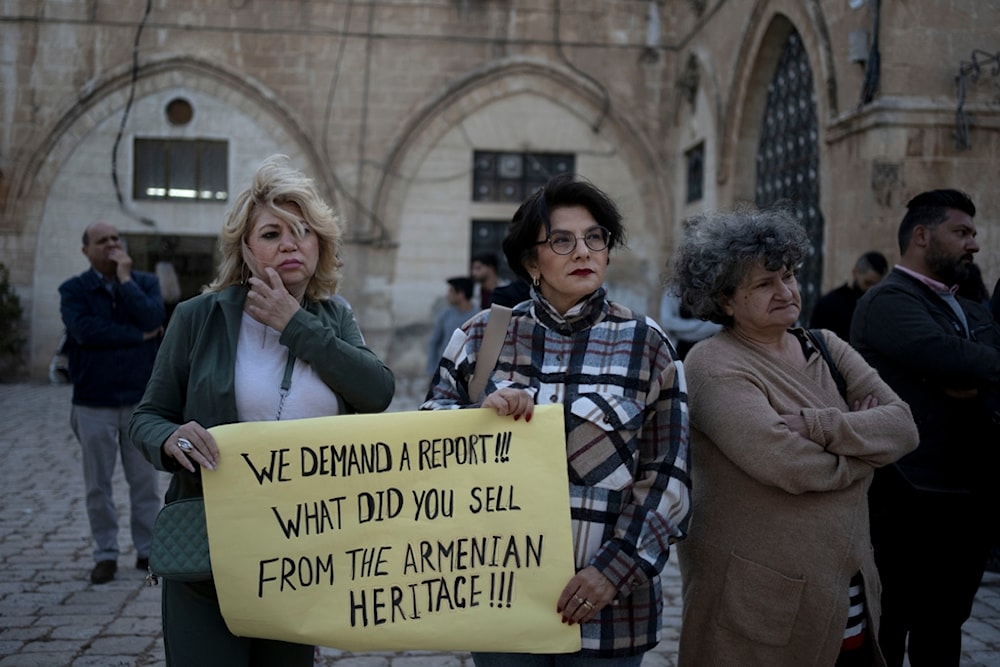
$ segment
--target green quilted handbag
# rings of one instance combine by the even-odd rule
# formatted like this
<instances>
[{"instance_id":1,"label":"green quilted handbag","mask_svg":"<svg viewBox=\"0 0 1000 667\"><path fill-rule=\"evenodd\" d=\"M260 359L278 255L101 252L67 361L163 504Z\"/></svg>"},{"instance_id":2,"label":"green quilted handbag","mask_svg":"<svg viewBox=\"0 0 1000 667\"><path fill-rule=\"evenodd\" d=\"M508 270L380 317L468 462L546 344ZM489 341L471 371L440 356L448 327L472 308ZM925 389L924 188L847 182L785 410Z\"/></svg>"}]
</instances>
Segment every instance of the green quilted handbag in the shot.
<instances>
[{"instance_id":1,"label":"green quilted handbag","mask_svg":"<svg viewBox=\"0 0 1000 667\"><path fill-rule=\"evenodd\" d=\"M165 505L159 512L155 520L149 559L150 576L146 579L151 586L157 583L157 577L184 582L199 582L211 579L211 564L203 497L179 500Z\"/></svg>"}]
</instances>

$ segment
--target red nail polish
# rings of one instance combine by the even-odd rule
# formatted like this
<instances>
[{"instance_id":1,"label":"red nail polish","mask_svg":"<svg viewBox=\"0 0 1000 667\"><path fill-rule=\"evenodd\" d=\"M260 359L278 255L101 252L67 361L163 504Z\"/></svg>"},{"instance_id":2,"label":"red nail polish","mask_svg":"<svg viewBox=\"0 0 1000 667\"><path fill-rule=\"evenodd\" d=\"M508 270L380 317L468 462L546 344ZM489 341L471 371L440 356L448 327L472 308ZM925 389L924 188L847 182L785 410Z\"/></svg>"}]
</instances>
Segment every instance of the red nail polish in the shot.
<instances>
[{"instance_id":1,"label":"red nail polish","mask_svg":"<svg viewBox=\"0 0 1000 667\"><path fill-rule=\"evenodd\" d=\"M525 418L526 422L530 422L532 417L532 413L528 413Z\"/></svg>"},{"instance_id":2,"label":"red nail polish","mask_svg":"<svg viewBox=\"0 0 1000 667\"><path fill-rule=\"evenodd\" d=\"M514 418L515 421L518 421L520 417L519 415L515 415Z\"/></svg>"}]
</instances>

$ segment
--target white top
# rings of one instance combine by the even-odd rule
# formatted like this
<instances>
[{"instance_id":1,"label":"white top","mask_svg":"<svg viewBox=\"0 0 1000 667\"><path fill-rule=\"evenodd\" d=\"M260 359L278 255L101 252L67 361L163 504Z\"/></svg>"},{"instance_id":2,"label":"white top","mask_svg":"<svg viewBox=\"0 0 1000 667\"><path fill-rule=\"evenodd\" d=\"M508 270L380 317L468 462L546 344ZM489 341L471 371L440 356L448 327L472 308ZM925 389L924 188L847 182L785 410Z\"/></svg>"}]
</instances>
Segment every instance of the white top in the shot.
<instances>
[{"instance_id":1,"label":"white top","mask_svg":"<svg viewBox=\"0 0 1000 667\"><path fill-rule=\"evenodd\" d=\"M287 362L288 348L279 343L280 334L277 330L257 321L244 311L242 318L235 363L235 397L239 421L272 421L276 419L280 402L280 389ZM336 395L320 378L308 363L296 358L294 365L290 390L281 409L280 419L285 420L337 415L339 411Z\"/></svg>"}]
</instances>

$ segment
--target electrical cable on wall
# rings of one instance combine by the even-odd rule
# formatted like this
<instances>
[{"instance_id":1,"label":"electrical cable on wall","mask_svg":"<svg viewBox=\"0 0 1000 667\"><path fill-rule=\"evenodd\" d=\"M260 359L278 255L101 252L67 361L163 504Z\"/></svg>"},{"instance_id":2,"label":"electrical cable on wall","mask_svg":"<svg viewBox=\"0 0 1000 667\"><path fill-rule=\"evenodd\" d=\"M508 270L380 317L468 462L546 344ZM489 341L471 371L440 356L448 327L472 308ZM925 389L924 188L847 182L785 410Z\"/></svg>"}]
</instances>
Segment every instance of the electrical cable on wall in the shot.
<instances>
[{"instance_id":1,"label":"electrical cable on wall","mask_svg":"<svg viewBox=\"0 0 1000 667\"><path fill-rule=\"evenodd\" d=\"M554 43L560 59L573 71L589 81L600 90L603 98L600 115L590 128L595 133L599 132L600 128L610 109L610 95L606 87L594 77L581 69L569 60L563 49L560 37L561 7L561 0L554 0L554 19L553 23Z\"/></svg>"},{"instance_id":2,"label":"electrical cable on wall","mask_svg":"<svg viewBox=\"0 0 1000 667\"><path fill-rule=\"evenodd\" d=\"M145 10L136 32L133 47L132 67L131 72L128 98L124 109L120 126L113 145L111 159L111 175L119 207L127 215L148 226L155 226L155 221L133 211L126 205L119 181L117 158L119 146L123 137L134 99L139 67L139 46L143 30L152 8L152 0L147 0Z\"/></svg>"},{"instance_id":3,"label":"electrical cable on wall","mask_svg":"<svg viewBox=\"0 0 1000 667\"><path fill-rule=\"evenodd\" d=\"M349 0L346 7L341 36L324 112L322 152L327 164L328 171L334 188L344 199L350 203L361 216L369 220L377 231L375 242L384 243L388 238L388 233L384 225L375 212L363 204L358 197L351 193L337 174L330 148L329 134L334 96L337 88L347 40L350 21L354 4L354 0ZM375 11L373 5L369 7L369 16ZM367 36L370 41L372 34L370 26ZM366 106L362 111L363 115L367 114ZM359 159L364 162L363 153Z\"/></svg>"}]
</instances>

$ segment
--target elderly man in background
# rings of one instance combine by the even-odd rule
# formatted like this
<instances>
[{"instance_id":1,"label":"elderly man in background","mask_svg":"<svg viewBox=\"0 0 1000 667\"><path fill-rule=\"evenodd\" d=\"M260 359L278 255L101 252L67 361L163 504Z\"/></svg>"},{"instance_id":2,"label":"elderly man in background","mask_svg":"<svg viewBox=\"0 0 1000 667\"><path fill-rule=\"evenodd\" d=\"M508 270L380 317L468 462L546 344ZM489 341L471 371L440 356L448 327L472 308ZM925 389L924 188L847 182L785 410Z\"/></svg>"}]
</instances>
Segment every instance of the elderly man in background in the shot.
<instances>
[{"instance_id":1,"label":"elderly man in background","mask_svg":"<svg viewBox=\"0 0 1000 667\"><path fill-rule=\"evenodd\" d=\"M165 308L156 275L132 270L133 263L116 228L105 222L96 222L85 228L82 252L87 257L91 268L60 285L61 314L66 330L70 380L73 385L71 426L81 446L88 518L95 543L94 555L95 565L89 576L93 584L110 582L117 572L118 546L118 518L113 497L112 478L119 455L130 491L131 533L136 553L136 569L147 570L153 523L161 504L157 472L131 443L128 432L131 415L142 396L151 372L165 318Z\"/></svg>"}]
</instances>

